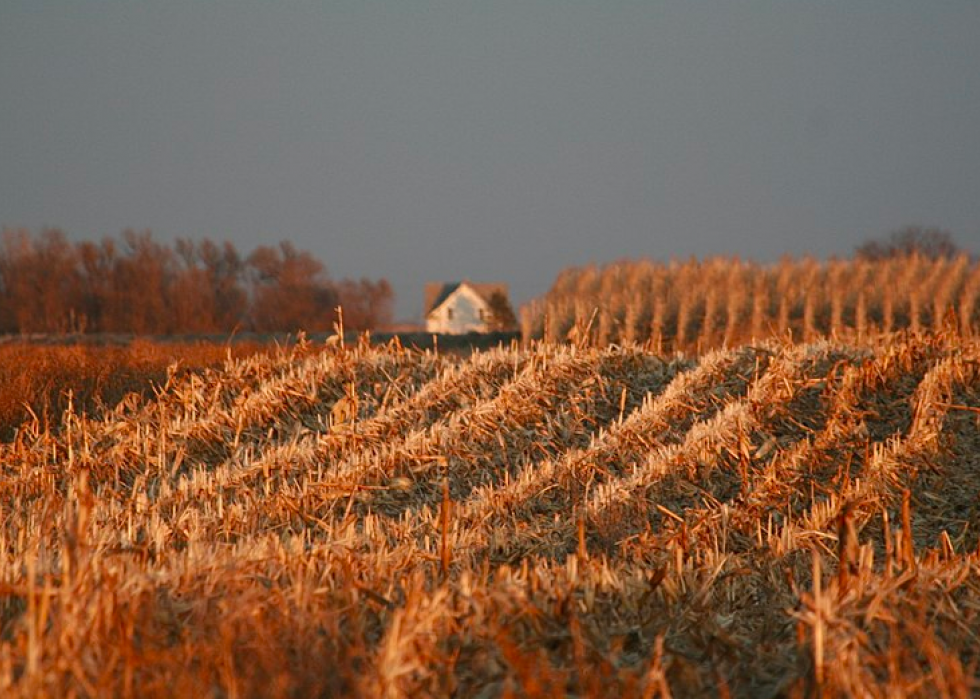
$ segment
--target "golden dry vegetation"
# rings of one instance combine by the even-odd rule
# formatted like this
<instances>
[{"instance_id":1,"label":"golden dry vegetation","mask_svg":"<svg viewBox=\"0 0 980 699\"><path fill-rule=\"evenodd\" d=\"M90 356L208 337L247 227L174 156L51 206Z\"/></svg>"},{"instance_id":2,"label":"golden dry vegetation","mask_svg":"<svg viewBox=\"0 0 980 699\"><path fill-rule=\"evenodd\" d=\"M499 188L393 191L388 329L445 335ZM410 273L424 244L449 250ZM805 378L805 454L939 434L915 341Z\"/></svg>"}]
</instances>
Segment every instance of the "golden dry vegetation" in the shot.
<instances>
[{"instance_id":1,"label":"golden dry vegetation","mask_svg":"<svg viewBox=\"0 0 980 699\"><path fill-rule=\"evenodd\" d=\"M770 337L810 342L820 337L833 337L861 342L876 335L902 330L939 332L951 326L968 336L980 325L980 263L965 254L934 259L919 253L876 259L783 259L777 264L766 265L725 257L664 263L647 260L631 260L562 270L549 292L521 309L523 337L604 346L611 343L646 343L655 348L701 352L723 346L733 346Z\"/></svg>"},{"instance_id":2,"label":"golden dry vegetation","mask_svg":"<svg viewBox=\"0 0 980 699\"><path fill-rule=\"evenodd\" d=\"M0 694L6 697L65 696L364 697L738 696L964 696L977 693L980 656L980 346L959 336L900 336L875 344L764 344L719 350L697 358L663 358L638 348L544 345L479 352L465 358L366 345L309 349L231 360L218 369L171 378L154 394L85 420L67 413L56 431L26 423L0 454Z\"/></svg>"},{"instance_id":3,"label":"golden dry vegetation","mask_svg":"<svg viewBox=\"0 0 980 699\"><path fill-rule=\"evenodd\" d=\"M269 351L269 346L254 342L226 344L207 342L153 342L142 338L123 344L99 344L95 342L72 344L43 344L21 341L0 343L0 439L8 439L25 420L36 419L42 428L57 425L70 404L74 412L93 413L118 403L129 394L150 394L154 385L164 384L170 374L220 366L226 359Z\"/></svg>"}]
</instances>

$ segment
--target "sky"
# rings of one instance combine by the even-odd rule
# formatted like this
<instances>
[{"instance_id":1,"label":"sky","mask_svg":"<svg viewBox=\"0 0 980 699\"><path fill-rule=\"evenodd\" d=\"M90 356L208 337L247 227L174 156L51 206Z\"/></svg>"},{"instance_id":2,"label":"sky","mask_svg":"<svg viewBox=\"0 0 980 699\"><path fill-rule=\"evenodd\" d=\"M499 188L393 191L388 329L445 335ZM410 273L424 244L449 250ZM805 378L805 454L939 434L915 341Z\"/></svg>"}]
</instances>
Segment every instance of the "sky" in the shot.
<instances>
[{"instance_id":1,"label":"sky","mask_svg":"<svg viewBox=\"0 0 980 699\"><path fill-rule=\"evenodd\" d=\"M434 279L508 282L516 305L545 292L563 267L641 257L665 260L728 254L767 263L783 255L848 256L859 243L910 224L948 230L962 247L980 252L980 3L975 0L755 1L338 0L271 2L260 0L79 1L0 0L0 226L63 229L74 239L100 239L133 227L168 242L180 237L231 240L243 251L288 239L322 259L331 277L386 277L396 290L396 318L420 321L424 283Z\"/></svg>"}]
</instances>

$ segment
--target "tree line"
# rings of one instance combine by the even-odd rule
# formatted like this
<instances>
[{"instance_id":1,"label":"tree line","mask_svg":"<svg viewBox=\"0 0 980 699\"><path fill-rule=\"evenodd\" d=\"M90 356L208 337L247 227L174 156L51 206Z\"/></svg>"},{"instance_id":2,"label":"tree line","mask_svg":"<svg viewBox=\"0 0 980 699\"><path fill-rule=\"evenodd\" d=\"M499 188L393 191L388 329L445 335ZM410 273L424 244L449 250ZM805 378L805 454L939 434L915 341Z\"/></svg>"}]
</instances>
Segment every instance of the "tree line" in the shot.
<instances>
[{"instance_id":1,"label":"tree line","mask_svg":"<svg viewBox=\"0 0 980 699\"><path fill-rule=\"evenodd\" d=\"M852 259L783 258L778 264L764 265L733 258L694 259L664 263L648 260L622 261L602 266L591 265L563 270L545 296L522 308L522 337L605 346L612 343L648 343L660 350L702 351L775 336L810 341L821 336L864 337L901 330L942 330L952 326L966 337L980 333L980 266L976 259L957 248L947 233L930 229L909 228L860 246Z\"/></svg>"},{"instance_id":2,"label":"tree line","mask_svg":"<svg viewBox=\"0 0 980 699\"><path fill-rule=\"evenodd\" d=\"M392 322L393 291L387 280L331 280L323 263L307 251L300 250L287 241L275 246L260 246L244 256L228 241L178 239L172 246L155 240L149 231L126 230L118 237L107 237L99 241L71 241L60 229L45 229L36 234L26 229L4 229L0 243L0 333L40 333L93 332L150 334L200 334L245 331L263 332L328 331L334 326L337 306L343 307L345 328L357 330L378 328Z\"/></svg>"}]
</instances>

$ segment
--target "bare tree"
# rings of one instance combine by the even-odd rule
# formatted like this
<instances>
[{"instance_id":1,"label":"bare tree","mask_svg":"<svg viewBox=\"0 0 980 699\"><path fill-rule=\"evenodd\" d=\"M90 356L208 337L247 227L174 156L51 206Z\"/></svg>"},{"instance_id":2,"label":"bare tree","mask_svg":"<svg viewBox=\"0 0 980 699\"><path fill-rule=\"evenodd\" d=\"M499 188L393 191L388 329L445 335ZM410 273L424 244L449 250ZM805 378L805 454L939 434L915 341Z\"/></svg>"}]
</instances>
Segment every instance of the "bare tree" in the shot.
<instances>
[{"instance_id":1,"label":"bare tree","mask_svg":"<svg viewBox=\"0 0 980 699\"><path fill-rule=\"evenodd\" d=\"M242 326L262 331L330 330L338 302L351 309L350 328L369 329L391 324L393 291L386 279L331 282L321 261L285 241L277 247L260 246L245 261L230 242L219 245L207 239L197 242L180 238L173 246L156 242L149 231L125 230L120 239L106 238L99 243L87 241L72 243L62 231L50 228L36 235L26 229L4 229L0 238L0 332L122 332L142 334L230 332Z\"/></svg>"},{"instance_id":2,"label":"bare tree","mask_svg":"<svg viewBox=\"0 0 980 699\"><path fill-rule=\"evenodd\" d=\"M930 259L953 259L962 252L949 232L935 227L907 226L892 232L885 237L868 240L857 247L855 253L857 258L874 261L917 254Z\"/></svg>"},{"instance_id":3,"label":"bare tree","mask_svg":"<svg viewBox=\"0 0 980 699\"><path fill-rule=\"evenodd\" d=\"M494 291L488 300L490 315L490 331L511 331L517 329L517 320L513 310L506 296L499 291Z\"/></svg>"},{"instance_id":4,"label":"bare tree","mask_svg":"<svg viewBox=\"0 0 980 699\"><path fill-rule=\"evenodd\" d=\"M393 292L389 282L385 278L374 282L363 278L358 281L346 279L336 284L336 292L339 298L339 303L343 310L345 327L354 330L363 330L384 327L391 324Z\"/></svg>"},{"instance_id":5,"label":"bare tree","mask_svg":"<svg viewBox=\"0 0 980 699\"><path fill-rule=\"evenodd\" d=\"M337 304L337 292L327 281L323 264L307 252L298 250L291 244L284 241L276 248L261 245L248 257L248 265L253 270L255 287L252 305L252 318L255 329L259 331L304 330L316 332L330 329L334 319L333 310Z\"/></svg>"}]
</instances>

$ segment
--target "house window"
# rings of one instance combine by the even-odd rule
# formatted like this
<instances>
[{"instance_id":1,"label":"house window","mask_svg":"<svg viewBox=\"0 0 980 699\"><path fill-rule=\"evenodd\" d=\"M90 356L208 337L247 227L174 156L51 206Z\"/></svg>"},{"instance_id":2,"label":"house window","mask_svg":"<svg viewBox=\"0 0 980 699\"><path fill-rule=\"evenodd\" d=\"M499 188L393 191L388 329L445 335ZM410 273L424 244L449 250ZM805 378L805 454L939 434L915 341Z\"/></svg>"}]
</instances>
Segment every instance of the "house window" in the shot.
<instances>
[{"instance_id":1,"label":"house window","mask_svg":"<svg viewBox=\"0 0 980 699\"><path fill-rule=\"evenodd\" d=\"M478 309L478 316L480 321L484 321L485 319L485 313L484 309L480 308L482 309Z\"/></svg>"},{"instance_id":2,"label":"house window","mask_svg":"<svg viewBox=\"0 0 980 699\"><path fill-rule=\"evenodd\" d=\"M447 308L446 311L446 316L447 320L452 320L453 318L453 309L451 308Z\"/></svg>"}]
</instances>

